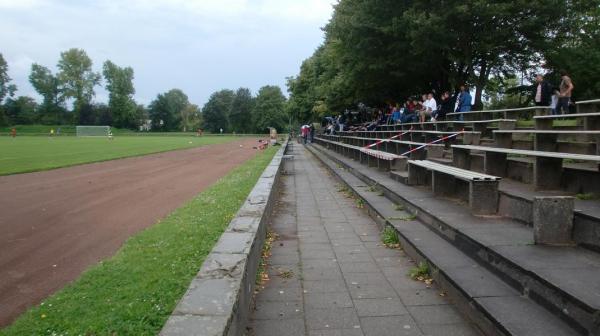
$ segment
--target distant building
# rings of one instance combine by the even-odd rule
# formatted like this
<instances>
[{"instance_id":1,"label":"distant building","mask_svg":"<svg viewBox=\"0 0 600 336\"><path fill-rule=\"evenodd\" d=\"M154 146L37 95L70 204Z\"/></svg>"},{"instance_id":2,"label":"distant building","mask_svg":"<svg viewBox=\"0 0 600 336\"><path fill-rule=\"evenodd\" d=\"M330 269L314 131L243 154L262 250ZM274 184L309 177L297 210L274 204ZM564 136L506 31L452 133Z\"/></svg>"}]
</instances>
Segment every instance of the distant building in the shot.
<instances>
[{"instance_id":1,"label":"distant building","mask_svg":"<svg viewBox=\"0 0 600 336\"><path fill-rule=\"evenodd\" d=\"M152 120L150 119L146 119L141 121L141 125L139 126L139 130L142 131L150 131L152 127Z\"/></svg>"}]
</instances>

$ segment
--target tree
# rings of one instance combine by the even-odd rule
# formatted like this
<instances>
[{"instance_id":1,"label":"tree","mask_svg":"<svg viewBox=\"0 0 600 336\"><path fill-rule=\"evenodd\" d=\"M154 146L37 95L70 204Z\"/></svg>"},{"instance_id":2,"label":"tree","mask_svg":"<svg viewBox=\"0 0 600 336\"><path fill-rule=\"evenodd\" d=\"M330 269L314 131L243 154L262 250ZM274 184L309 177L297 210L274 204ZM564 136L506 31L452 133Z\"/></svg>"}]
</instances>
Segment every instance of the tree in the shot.
<instances>
[{"instance_id":1,"label":"tree","mask_svg":"<svg viewBox=\"0 0 600 336\"><path fill-rule=\"evenodd\" d=\"M38 118L37 109L38 105L34 99L30 97L26 96L20 96L15 99L11 98L8 98L4 106L6 118L8 118L8 122L11 124L32 124L37 122Z\"/></svg>"},{"instance_id":2,"label":"tree","mask_svg":"<svg viewBox=\"0 0 600 336\"><path fill-rule=\"evenodd\" d=\"M63 122L63 119L65 110L64 105L65 97L63 93L63 88L57 76L53 75L51 71L46 67L34 63L31 68L31 72L29 77L29 81L37 92L44 98L40 110L41 123L49 124L59 124Z\"/></svg>"},{"instance_id":3,"label":"tree","mask_svg":"<svg viewBox=\"0 0 600 336\"><path fill-rule=\"evenodd\" d=\"M214 133L218 133L222 129L226 132L230 132L229 115L235 95L234 91L230 90L220 90L212 94L207 102L202 109L203 119L203 128Z\"/></svg>"},{"instance_id":4,"label":"tree","mask_svg":"<svg viewBox=\"0 0 600 336\"><path fill-rule=\"evenodd\" d=\"M149 104L149 114L152 121L152 131L171 131L176 130L180 127L182 111L189 105L188 97L179 89L172 89L166 93L158 95L156 99Z\"/></svg>"},{"instance_id":5,"label":"tree","mask_svg":"<svg viewBox=\"0 0 600 336\"><path fill-rule=\"evenodd\" d=\"M11 79L8 73L8 65L4 58L0 52L0 105L7 96L12 98L17 89L15 85L10 83Z\"/></svg>"},{"instance_id":6,"label":"tree","mask_svg":"<svg viewBox=\"0 0 600 336\"><path fill-rule=\"evenodd\" d=\"M109 106L112 112L112 117L114 122L114 126L122 128L136 128L138 122L136 114L137 106L133 98L135 91L133 84L134 72L131 67L127 67L123 68L116 65L109 60L104 63L103 69L103 73L106 83L106 88L109 93Z\"/></svg>"},{"instance_id":7,"label":"tree","mask_svg":"<svg viewBox=\"0 0 600 336\"><path fill-rule=\"evenodd\" d=\"M249 133L253 130L252 119L252 115L251 115L254 104L254 99L249 89L245 88L239 88L236 92L230 108L229 118L231 131L241 133Z\"/></svg>"},{"instance_id":8,"label":"tree","mask_svg":"<svg viewBox=\"0 0 600 336\"><path fill-rule=\"evenodd\" d=\"M305 121L310 118L315 119L322 113L335 114L360 102L373 106L402 101L408 97L431 91L451 90L464 82L476 88L475 99L477 107L481 107L482 96L491 78L500 78L528 72L532 68L538 68L546 60L555 71L558 65L571 69L573 73L586 78L586 97L598 91L597 69L598 60L597 35L600 13L597 0L570 0L566 1L532 0L475 0L453 1L340 0L336 5L332 18L325 28L325 40L309 59L303 62L298 76L288 79L289 100L288 109L294 119Z\"/></svg>"},{"instance_id":9,"label":"tree","mask_svg":"<svg viewBox=\"0 0 600 336\"><path fill-rule=\"evenodd\" d=\"M255 125L255 131L258 133L263 133L267 131L269 127L275 128L279 131L283 131L286 127L288 121L285 112L286 99L279 86L265 86L260 89L256 98L256 103L253 110L252 115L253 124Z\"/></svg>"},{"instance_id":10,"label":"tree","mask_svg":"<svg viewBox=\"0 0 600 336\"><path fill-rule=\"evenodd\" d=\"M181 129L183 132L192 131L196 130L201 125L202 119L200 108L197 105L188 103L181 111Z\"/></svg>"},{"instance_id":11,"label":"tree","mask_svg":"<svg viewBox=\"0 0 600 336\"><path fill-rule=\"evenodd\" d=\"M594 8L581 10L574 10L570 11L569 27L570 27L569 39L564 43L558 47L548 49L544 54L547 61L546 66L549 70L553 70L550 77L555 77L553 82L556 86L561 82L556 70L565 69L570 73L576 87L573 93L573 97L578 100L594 99L600 97L600 48L597 47L600 45L600 5Z\"/></svg>"},{"instance_id":12,"label":"tree","mask_svg":"<svg viewBox=\"0 0 600 336\"><path fill-rule=\"evenodd\" d=\"M92 71L92 61L88 56L84 50L73 48L61 53L58 65L59 72L57 76L64 88L64 93L65 97L74 99L74 110L77 116L82 106L90 103L94 95L94 87L99 84L101 78L100 74Z\"/></svg>"}]
</instances>

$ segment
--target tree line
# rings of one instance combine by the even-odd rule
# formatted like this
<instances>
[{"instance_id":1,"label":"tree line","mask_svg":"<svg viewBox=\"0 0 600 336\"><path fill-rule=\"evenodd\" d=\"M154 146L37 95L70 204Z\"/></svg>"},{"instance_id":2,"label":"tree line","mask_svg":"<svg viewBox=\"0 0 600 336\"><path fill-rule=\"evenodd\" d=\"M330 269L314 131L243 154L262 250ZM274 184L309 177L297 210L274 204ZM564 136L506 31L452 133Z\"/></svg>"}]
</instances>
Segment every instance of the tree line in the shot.
<instances>
[{"instance_id":1,"label":"tree line","mask_svg":"<svg viewBox=\"0 0 600 336\"><path fill-rule=\"evenodd\" d=\"M600 2L596 0L475 0L449 1L341 0L335 5L333 16L324 28L325 36L323 43L301 66L298 76L288 78L289 102L288 109L295 119L301 122L356 106L360 102L373 106L391 102L402 102L409 96L434 91L453 90L463 83L475 89L475 108L482 108L487 90L524 91L535 73L544 72L553 82L559 82L557 73L560 68L569 71L576 85L574 99L600 98ZM525 104L527 100L519 100L519 104Z\"/></svg>"},{"instance_id":2,"label":"tree line","mask_svg":"<svg viewBox=\"0 0 600 336\"><path fill-rule=\"evenodd\" d=\"M36 63L32 64L29 80L35 90L42 98L40 103L30 96L16 96L17 89L8 74L8 64L0 52L0 126L23 124L39 124L56 125L67 124L90 125L108 125L120 128L137 129L141 126L151 126L151 131L195 131L199 129L216 132L265 133L269 127L274 127L281 131L287 126L288 120L285 110L287 100L278 86L263 86L255 97L247 87L236 90L221 90L212 94L209 100L202 108L190 102L188 97L181 89L172 89L165 93L161 93L147 106L135 102L134 69L128 66L122 67L108 60L103 63L102 72L93 72L93 62L84 50L73 48L61 53L57 65L58 72L54 73L47 67ZM95 88L103 82L109 95L107 104L94 102Z\"/></svg>"}]
</instances>

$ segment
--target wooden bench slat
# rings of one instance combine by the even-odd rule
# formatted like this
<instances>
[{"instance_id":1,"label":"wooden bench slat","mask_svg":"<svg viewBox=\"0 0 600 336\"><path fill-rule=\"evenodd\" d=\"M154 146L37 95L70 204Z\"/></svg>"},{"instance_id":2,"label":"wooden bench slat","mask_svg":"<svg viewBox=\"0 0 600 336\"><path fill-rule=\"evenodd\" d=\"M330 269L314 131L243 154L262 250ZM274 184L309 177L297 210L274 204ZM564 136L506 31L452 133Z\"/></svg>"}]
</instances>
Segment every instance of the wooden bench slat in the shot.
<instances>
[{"instance_id":1,"label":"wooden bench slat","mask_svg":"<svg viewBox=\"0 0 600 336\"><path fill-rule=\"evenodd\" d=\"M593 113L581 113L569 114L553 115L535 116L532 118L537 119L551 119L570 118L574 118L595 117L600 117L600 112L595 112Z\"/></svg>"},{"instance_id":2,"label":"wooden bench slat","mask_svg":"<svg viewBox=\"0 0 600 336\"><path fill-rule=\"evenodd\" d=\"M318 137L314 137L316 139L347 148L352 148L350 149L358 150L366 154L377 157L381 159L387 160L391 160L405 158L407 157L402 156L391 153L370 149L358 146L351 145L322 138Z\"/></svg>"},{"instance_id":3,"label":"wooden bench slat","mask_svg":"<svg viewBox=\"0 0 600 336\"><path fill-rule=\"evenodd\" d=\"M551 158L576 160L587 161L600 162L600 156L596 155L577 154L557 152L539 151L526 150L492 147L469 145L452 145L453 148L482 151L519 155Z\"/></svg>"},{"instance_id":4,"label":"wooden bench slat","mask_svg":"<svg viewBox=\"0 0 600 336\"><path fill-rule=\"evenodd\" d=\"M432 161L424 160L408 160L408 164L413 164L428 169L433 170L444 173L447 173L461 179L471 181L475 181L479 180L486 181L497 181L501 179L500 177L484 174L479 173L459 168L438 163Z\"/></svg>"},{"instance_id":5,"label":"wooden bench slat","mask_svg":"<svg viewBox=\"0 0 600 336\"><path fill-rule=\"evenodd\" d=\"M512 112L516 112L536 110L541 110L545 109L550 110L552 109L550 107L542 106L532 106L534 107L514 108L505 109L487 110L472 111L460 112L454 112L446 114L447 116L454 115L462 115L460 114L466 115L472 113L474 114L479 113L497 113Z\"/></svg>"},{"instance_id":6,"label":"wooden bench slat","mask_svg":"<svg viewBox=\"0 0 600 336\"><path fill-rule=\"evenodd\" d=\"M493 133L521 133L526 134L530 133L539 134L600 134L600 130L537 130L529 129L525 130L521 129L522 130L493 130Z\"/></svg>"}]
</instances>

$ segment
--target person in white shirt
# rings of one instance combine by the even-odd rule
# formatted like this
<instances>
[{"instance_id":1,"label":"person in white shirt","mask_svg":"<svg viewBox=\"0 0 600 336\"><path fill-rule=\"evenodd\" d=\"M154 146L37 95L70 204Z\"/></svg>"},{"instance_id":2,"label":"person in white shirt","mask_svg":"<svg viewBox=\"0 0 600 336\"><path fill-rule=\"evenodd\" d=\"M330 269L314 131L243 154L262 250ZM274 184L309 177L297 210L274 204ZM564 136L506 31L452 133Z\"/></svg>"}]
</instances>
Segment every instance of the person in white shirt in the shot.
<instances>
[{"instance_id":1,"label":"person in white shirt","mask_svg":"<svg viewBox=\"0 0 600 336\"><path fill-rule=\"evenodd\" d=\"M424 103L424 109L422 110L420 115L421 123L425 122L427 118L431 116L433 112L437 110L437 103L435 99L433 98L433 94L429 93L427 97L427 99Z\"/></svg>"}]
</instances>

